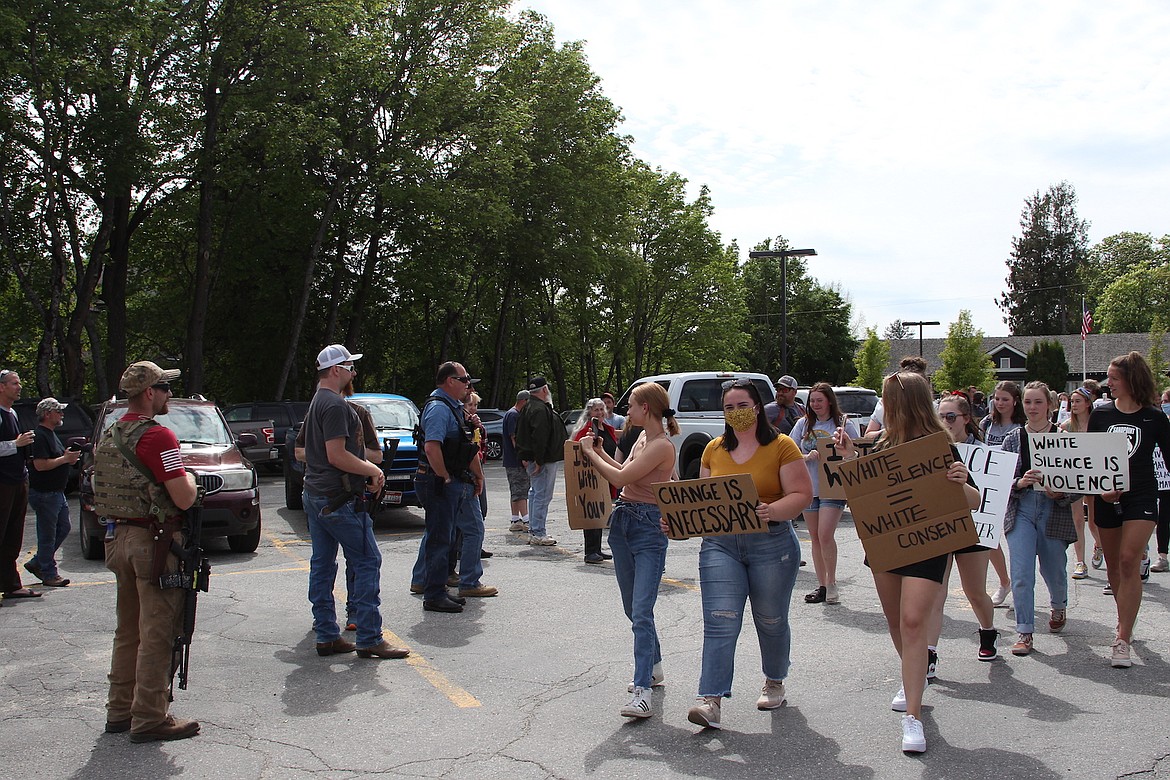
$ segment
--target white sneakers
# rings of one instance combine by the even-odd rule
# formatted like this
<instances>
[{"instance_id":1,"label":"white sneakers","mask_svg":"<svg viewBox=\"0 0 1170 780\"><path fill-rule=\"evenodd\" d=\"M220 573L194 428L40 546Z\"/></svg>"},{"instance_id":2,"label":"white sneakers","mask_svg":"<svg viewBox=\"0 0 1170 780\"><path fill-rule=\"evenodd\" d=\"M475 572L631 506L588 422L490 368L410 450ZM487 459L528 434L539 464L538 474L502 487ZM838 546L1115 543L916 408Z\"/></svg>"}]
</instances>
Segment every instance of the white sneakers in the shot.
<instances>
[{"instance_id":1,"label":"white sneakers","mask_svg":"<svg viewBox=\"0 0 1170 780\"><path fill-rule=\"evenodd\" d=\"M840 596L839 589L836 583L833 583L826 585L825 599L824 600L826 604L835 605L840 603Z\"/></svg>"},{"instance_id":2,"label":"white sneakers","mask_svg":"<svg viewBox=\"0 0 1170 780\"><path fill-rule=\"evenodd\" d=\"M902 716L902 725L903 733L901 745L903 753L922 753L926 751L926 741L922 722L911 715L907 714Z\"/></svg>"},{"instance_id":3,"label":"white sneakers","mask_svg":"<svg viewBox=\"0 0 1170 780\"><path fill-rule=\"evenodd\" d=\"M509 531L514 532L529 532L529 524L522 519L513 519L509 527Z\"/></svg>"},{"instance_id":4,"label":"white sneakers","mask_svg":"<svg viewBox=\"0 0 1170 780\"><path fill-rule=\"evenodd\" d=\"M552 546L557 544L556 540L550 536L544 535L545 536L530 535L528 542L530 545L543 546Z\"/></svg>"},{"instance_id":5,"label":"white sneakers","mask_svg":"<svg viewBox=\"0 0 1170 780\"><path fill-rule=\"evenodd\" d=\"M785 689L783 681L777 681L766 678L762 690L761 694L756 703L757 709L762 710L769 710L778 708L784 705L786 698Z\"/></svg>"},{"instance_id":6,"label":"white sneakers","mask_svg":"<svg viewBox=\"0 0 1170 780\"><path fill-rule=\"evenodd\" d=\"M639 687L636 687L633 692L633 696L629 703L621 708L620 713L623 717L634 718L648 718L653 714L650 702L650 690Z\"/></svg>"},{"instance_id":7,"label":"white sneakers","mask_svg":"<svg viewBox=\"0 0 1170 780\"><path fill-rule=\"evenodd\" d=\"M655 664L652 670L651 688L661 687L664 683L664 673L660 662ZM632 680L628 686L628 692L635 692L635 684Z\"/></svg>"},{"instance_id":8,"label":"white sneakers","mask_svg":"<svg viewBox=\"0 0 1170 780\"><path fill-rule=\"evenodd\" d=\"M1001 606L1005 601L1010 592L1010 588L1006 586L1000 585L991 598L993 606Z\"/></svg>"},{"instance_id":9,"label":"white sneakers","mask_svg":"<svg viewBox=\"0 0 1170 780\"><path fill-rule=\"evenodd\" d=\"M905 713L907 710L907 701L904 687L900 687L894 697L891 703L891 709L896 712Z\"/></svg>"}]
</instances>

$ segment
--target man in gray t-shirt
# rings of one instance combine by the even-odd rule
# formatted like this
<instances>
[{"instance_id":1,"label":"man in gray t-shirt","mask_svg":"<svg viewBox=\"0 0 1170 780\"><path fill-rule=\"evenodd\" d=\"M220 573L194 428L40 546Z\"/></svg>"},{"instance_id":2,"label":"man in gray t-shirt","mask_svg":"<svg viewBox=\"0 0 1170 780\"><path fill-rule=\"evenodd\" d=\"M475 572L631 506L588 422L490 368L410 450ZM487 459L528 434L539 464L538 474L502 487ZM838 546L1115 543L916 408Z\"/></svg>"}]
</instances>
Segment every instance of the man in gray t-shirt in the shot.
<instances>
[{"instance_id":1,"label":"man in gray t-shirt","mask_svg":"<svg viewBox=\"0 0 1170 780\"><path fill-rule=\"evenodd\" d=\"M355 651L362 658L403 658L409 651L391 646L383 637L379 592L381 555L373 534L371 516L354 502L361 499L361 490L354 491L352 483L369 481L371 493L378 494L385 480L381 468L365 459L365 447L357 414L344 399L357 371L355 361L363 357L340 345L330 345L317 356L318 387L305 418L305 473L303 499L312 546L309 579L309 597L311 601L317 653L322 656ZM343 548L348 569L354 571L350 597L357 633L357 645L342 638L337 620L333 592L337 571L337 547Z\"/></svg>"}]
</instances>

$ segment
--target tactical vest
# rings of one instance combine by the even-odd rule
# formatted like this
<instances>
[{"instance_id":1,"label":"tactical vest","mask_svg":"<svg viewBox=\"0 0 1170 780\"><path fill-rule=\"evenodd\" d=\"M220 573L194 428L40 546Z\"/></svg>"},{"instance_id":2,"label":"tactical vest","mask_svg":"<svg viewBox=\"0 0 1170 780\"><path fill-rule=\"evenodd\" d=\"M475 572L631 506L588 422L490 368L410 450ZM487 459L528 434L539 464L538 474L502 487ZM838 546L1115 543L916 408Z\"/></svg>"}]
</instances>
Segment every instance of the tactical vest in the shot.
<instances>
[{"instance_id":1,"label":"tactical vest","mask_svg":"<svg viewBox=\"0 0 1170 780\"><path fill-rule=\"evenodd\" d=\"M126 459L115 444L112 428L100 440L95 451L93 482L94 504L97 513L104 517L127 519L156 519L161 521L169 517L181 517L184 513L174 503L165 487L150 480L133 464ZM137 444L148 429L158 423L152 419L114 423L121 432L124 445L132 452L136 452Z\"/></svg>"},{"instance_id":2,"label":"tactical vest","mask_svg":"<svg viewBox=\"0 0 1170 780\"><path fill-rule=\"evenodd\" d=\"M461 420L455 410L441 398L437 396L431 396L424 402L423 413L431 402L441 403L454 415L459 426L459 433L454 436L443 439L440 445L445 466L449 475L456 478L469 469L471 463L478 454L480 445L475 441L471 425L465 419ZM413 434L420 462L429 462L425 450L425 432L422 426L422 416L420 412L419 423L415 427Z\"/></svg>"}]
</instances>

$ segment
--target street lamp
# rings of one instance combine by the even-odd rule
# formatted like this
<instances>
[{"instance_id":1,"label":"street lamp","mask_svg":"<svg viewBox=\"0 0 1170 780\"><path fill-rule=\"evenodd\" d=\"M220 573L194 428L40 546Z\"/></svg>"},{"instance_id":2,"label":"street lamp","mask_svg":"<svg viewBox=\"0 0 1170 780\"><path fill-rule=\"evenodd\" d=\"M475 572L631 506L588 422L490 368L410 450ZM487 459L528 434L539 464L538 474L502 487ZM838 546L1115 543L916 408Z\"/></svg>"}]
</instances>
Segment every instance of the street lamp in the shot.
<instances>
[{"instance_id":1,"label":"street lamp","mask_svg":"<svg viewBox=\"0 0 1170 780\"><path fill-rule=\"evenodd\" d=\"M919 326L919 356L922 357L923 353L923 326L930 325L932 326L942 324L938 321L903 321L902 325L909 326Z\"/></svg>"},{"instance_id":2,"label":"street lamp","mask_svg":"<svg viewBox=\"0 0 1170 780\"><path fill-rule=\"evenodd\" d=\"M781 324L782 328L781 349L781 374L788 374L788 362L786 312L786 259L792 257L804 257L817 255L816 249L799 249L795 250L765 251L749 252L749 258L780 258L781 276Z\"/></svg>"}]
</instances>

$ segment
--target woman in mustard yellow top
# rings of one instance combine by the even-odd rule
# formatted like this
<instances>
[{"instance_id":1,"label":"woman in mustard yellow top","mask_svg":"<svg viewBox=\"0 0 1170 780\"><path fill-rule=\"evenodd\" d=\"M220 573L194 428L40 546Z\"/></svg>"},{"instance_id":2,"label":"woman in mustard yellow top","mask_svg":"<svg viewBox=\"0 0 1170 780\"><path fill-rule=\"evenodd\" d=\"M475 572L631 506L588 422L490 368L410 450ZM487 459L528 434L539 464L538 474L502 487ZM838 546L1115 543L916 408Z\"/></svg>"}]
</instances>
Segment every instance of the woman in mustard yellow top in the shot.
<instances>
[{"instance_id":1,"label":"woman in mustard yellow top","mask_svg":"<svg viewBox=\"0 0 1170 780\"><path fill-rule=\"evenodd\" d=\"M710 442L702 455L700 477L751 474L760 500L756 512L769 526L768 533L704 536L698 558L704 621L702 664L697 703L688 712L690 722L709 728L721 728L721 699L731 695L735 651L746 601L750 598L761 653L764 685L756 707L764 711L780 707L785 701L784 681L790 664L791 638L788 613L800 561L800 545L789 521L811 502L811 482L800 451L789 437L781 435L766 420L759 391L749 379L737 379L723 384L724 435Z\"/></svg>"}]
</instances>

